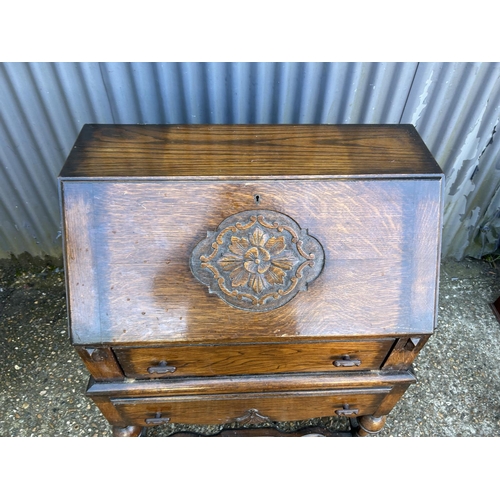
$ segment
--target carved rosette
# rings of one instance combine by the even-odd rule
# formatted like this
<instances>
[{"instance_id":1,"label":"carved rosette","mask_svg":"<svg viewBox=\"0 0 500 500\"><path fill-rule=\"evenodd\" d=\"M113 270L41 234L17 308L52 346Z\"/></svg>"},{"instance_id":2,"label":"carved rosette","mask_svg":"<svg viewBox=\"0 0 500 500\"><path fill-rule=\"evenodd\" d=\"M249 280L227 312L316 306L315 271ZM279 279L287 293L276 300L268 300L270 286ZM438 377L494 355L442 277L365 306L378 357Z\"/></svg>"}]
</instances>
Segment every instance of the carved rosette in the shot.
<instances>
[{"instance_id":1,"label":"carved rosette","mask_svg":"<svg viewBox=\"0 0 500 500\"><path fill-rule=\"evenodd\" d=\"M324 260L324 252L320 243L303 229L291 218L281 213L267 210L255 210L237 213L224 220L214 232L209 231L206 238L197 244L191 255L190 266L193 274L199 281L207 286L210 293L215 294L231 306L244 310L261 312L273 310L289 302L298 292L307 290L307 285L319 276L323 268Z\"/></svg>"}]
</instances>

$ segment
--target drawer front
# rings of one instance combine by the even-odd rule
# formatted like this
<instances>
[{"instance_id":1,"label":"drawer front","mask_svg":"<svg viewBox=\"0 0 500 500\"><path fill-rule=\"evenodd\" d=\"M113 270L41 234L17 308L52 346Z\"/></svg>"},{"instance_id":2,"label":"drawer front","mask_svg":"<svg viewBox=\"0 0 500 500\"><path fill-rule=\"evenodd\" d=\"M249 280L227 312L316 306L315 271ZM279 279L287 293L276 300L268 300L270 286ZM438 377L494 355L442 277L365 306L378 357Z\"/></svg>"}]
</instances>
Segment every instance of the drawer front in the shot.
<instances>
[{"instance_id":1,"label":"drawer front","mask_svg":"<svg viewBox=\"0 0 500 500\"><path fill-rule=\"evenodd\" d=\"M183 347L143 348L115 348L114 352L126 376L134 379L193 376L235 375L298 372L331 372L379 369L394 342L394 339L363 341L269 344L225 345L203 345Z\"/></svg>"},{"instance_id":2,"label":"drawer front","mask_svg":"<svg viewBox=\"0 0 500 500\"><path fill-rule=\"evenodd\" d=\"M180 396L176 397L112 399L111 402L121 417L128 423L144 426L156 425L165 423L204 424L209 425L214 424L237 423L251 425L280 421L304 420L317 417L338 416L353 417L365 414L373 414L391 388L378 388L367 391L306 391L275 393L257 393L197 396Z\"/></svg>"}]
</instances>

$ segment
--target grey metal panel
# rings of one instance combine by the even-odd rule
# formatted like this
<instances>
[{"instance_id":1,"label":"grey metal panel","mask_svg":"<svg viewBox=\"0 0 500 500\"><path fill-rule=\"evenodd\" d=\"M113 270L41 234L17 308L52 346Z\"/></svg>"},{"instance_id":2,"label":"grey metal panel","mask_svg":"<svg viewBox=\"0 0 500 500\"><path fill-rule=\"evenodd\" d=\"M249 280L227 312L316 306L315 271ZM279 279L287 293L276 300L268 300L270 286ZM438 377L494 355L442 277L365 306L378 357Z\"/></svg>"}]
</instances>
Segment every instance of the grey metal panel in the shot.
<instances>
[{"instance_id":1,"label":"grey metal panel","mask_svg":"<svg viewBox=\"0 0 500 500\"><path fill-rule=\"evenodd\" d=\"M499 63L220 63L6 63L0 65L0 258L25 252L35 255L60 255L61 249L57 185L57 175L83 123L414 123L448 177L443 252L459 258L468 253L477 254L477 239L483 224L495 228L495 209L499 199L498 141L489 142L499 118L500 100L499 81L500 67ZM496 230L489 230L486 250L491 251L495 243Z\"/></svg>"},{"instance_id":2,"label":"grey metal panel","mask_svg":"<svg viewBox=\"0 0 500 500\"><path fill-rule=\"evenodd\" d=\"M417 65L413 63L195 63L104 63L100 66L115 123L399 123Z\"/></svg>"},{"instance_id":3,"label":"grey metal panel","mask_svg":"<svg viewBox=\"0 0 500 500\"><path fill-rule=\"evenodd\" d=\"M0 257L27 252L33 255L60 255L59 218L56 177L83 123L398 123L401 116L416 68L414 63L45 63L4 63L0 68Z\"/></svg>"},{"instance_id":4,"label":"grey metal panel","mask_svg":"<svg viewBox=\"0 0 500 500\"><path fill-rule=\"evenodd\" d=\"M0 257L27 252L33 255L61 255L59 235L60 220L56 177L83 123L111 119L111 115L105 112L108 106L98 65L5 63L0 66Z\"/></svg>"},{"instance_id":5,"label":"grey metal panel","mask_svg":"<svg viewBox=\"0 0 500 500\"><path fill-rule=\"evenodd\" d=\"M443 246L443 255L460 259L466 256L480 257L483 253L494 252L500 233L500 221L496 221L495 241L491 220L489 235L481 234L481 228L500 205L495 198L500 185L500 170L499 141L492 140L500 118L500 63L434 63L419 65L403 117L401 122L414 124L446 175ZM483 246L485 239L491 241Z\"/></svg>"}]
</instances>

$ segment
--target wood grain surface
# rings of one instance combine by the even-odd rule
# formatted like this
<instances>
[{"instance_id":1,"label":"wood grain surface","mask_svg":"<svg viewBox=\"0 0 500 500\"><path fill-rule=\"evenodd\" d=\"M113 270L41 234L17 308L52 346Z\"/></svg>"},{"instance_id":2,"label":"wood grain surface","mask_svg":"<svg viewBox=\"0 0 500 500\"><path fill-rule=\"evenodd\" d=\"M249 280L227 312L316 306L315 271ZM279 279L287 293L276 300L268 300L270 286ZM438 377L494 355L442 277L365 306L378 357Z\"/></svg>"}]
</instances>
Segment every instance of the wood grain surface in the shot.
<instances>
[{"instance_id":1,"label":"wood grain surface","mask_svg":"<svg viewBox=\"0 0 500 500\"><path fill-rule=\"evenodd\" d=\"M415 359L430 337L430 335L418 335L414 336L412 335L399 338L384 363L383 370L405 370L409 369Z\"/></svg>"},{"instance_id":2,"label":"wood grain surface","mask_svg":"<svg viewBox=\"0 0 500 500\"><path fill-rule=\"evenodd\" d=\"M114 351L126 376L136 379L143 378L167 378L183 376L199 376L238 375L268 373L305 372L332 372L379 369L394 342L392 338L378 341L325 342L282 344L273 344L265 343L241 345L204 345L184 347L128 348L115 348ZM170 367L174 367L175 371L162 374L152 374L147 370L158 365L163 361ZM333 362L345 362L344 356L360 361L360 365L344 366L335 366Z\"/></svg>"},{"instance_id":3,"label":"wood grain surface","mask_svg":"<svg viewBox=\"0 0 500 500\"><path fill-rule=\"evenodd\" d=\"M331 181L167 182L64 182L66 256L72 339L77 344L117 342L197 341L210 339L303 336L326 336L431 332L434 328L439 255L437 242L440 232L441 180L374 180ZM321 243L325 251L325 264L322 273L309 287L284 306L270 312L254 313L233 308L208 291L190 272L189 260L193 247L230 214L256 208L255 194L259 194L259 208L279 211L291 217Z\"/></svg>"},{"instance_id":4,"label":"wood grain surface","mask_svg":"<svg viewBox=\"0 0 500 500\"><path fill-rule=\"evenodd\" d=\"M86 338L100 338L101 329L100 323L99 287L96 264L99 257L93 253L96 251L93 234L94 230L93 223L94 201L92 185L88 185L87 189L79 190L74 190L64 184L61 186L62 204L63 232L65 236L64 250L65 266L66 288L71 337L76 343L84 342ZM63 192L67 186L69 190L68 196Z\"/></svg>"},{"instance_id":5,"label":"wood grain surface","mask_svg":"<svg viewBox=\"0 0 500 500\"><path fill-rule=\"evenodd\" d=\"M100 383L91 380L87 392L113 426L127 427L133 424L140 426L154 425L145 421L152 418L175 423L213 424L235 422L250 424L308 419L320 416L341 416L342 410L358 410L354 416L387 414L415 378L410 372L383 372L371 371L336 374L307 374L259 376L217 377L190 377L165 380L135 381L131 383L110 382Z\"/></svg>"},{"instance_id":6,"label":"wood grain surface","mask_svg":"<svg viewBox=\"0 0 500 500\"><path fill-rule=\"evenodd\" d=\"M77 346L76 350L82 359L91 375L98 381L114 381L123 380L125 377L123 372L115 357L114 353L110 347L86 348Z\"/></svg>"},{"instance_id":7,"label":"wood grain surface","mask_svg":"<svg viewBox=\"0 0 500 500\"><path fill-rule=\"evenodd\" d=\"M412 125L146 125L89 125L84 126L59 176L66 178L148 177L191 178L207 177L258 178L272 176L290 177L319 176L407 176L423 175L442 176L441 170Z\"/></svg>"},{"instance_id":8,"label":"wood grain surface","mask_svg":"<svg viewBox=\"0 0 500 500\"><path fill-rule=\"evenodd\" d=\"M408 386L416 381L414 375L408 371L400 372L371 371L363 372L325 373L303 374L235 376L201 377L182 377L158 380L136 380L132 383L112 382L97 382L92 378L87 388L87 395L94 397L164 397L188 395L284 392L302 390L306 391L329 390L342 390L380 388L390 388L398 386Z\"/></svg>"},{"instance_id":9,"label":"wood grain surface","mask_svg":"<svg viewBox=\"0 0 500 500\"><path fill-rule=\"evenodd\" d=\"M359 436L377 432L408 386L416 381L409 367L436 325L444 175L412 125L85 125L60 173L64 250L71 338L92 376L86 391L114 427L113 435L139 435L143 426L165 423L218 424L235 422L246 425L338 415L360 418ZM260 302L264 286L276 286L272 293L291 293L303 270L290 253L293 248L307 261L316 257L299 252L314 237L323 253L316 279L305 285L307 275L290 301L278 301L276 309L249 310L209 292L217 285L226 297L242 291L227 289L249 286ZM274 235L248 234L223 242L212 234L224 220L233 221L255 212L280 214L279 219L300 231L281 238L279 224L265 226ZM193 276L210 258L222 268L207 279ZM288 249L281 262L270 260ZM238 255L236 268L227 251ZM280 272L280 264L296 275ZM288 289L278 287L287 276ZM342 366L341 362L356 360L355 365ZM267 260L279 268L268 271Z\"/></svg>"},{"instance_id":10,"label":"wood grain surface","mask_svg":"<svg viewBox=\"0 0 500 500\"><path fill-rule=\"evenodd\" d=\"M222 424L234 422L238 419L244 420L248 410L254 409L268 421L282 421L305 420L317 417L336 416L336 411L343 410L345 404L360 414L372 414L380 404L390 389L372 389L363 392L351 391L306 391L260 394L242 394L211 396L181 396L174 398L163 398L111 399L112 404L127 423L148 426L146 419L153 418L158 414L165 418L169 418L171 423L200 424Z\"/></svg>"}]
</instances>

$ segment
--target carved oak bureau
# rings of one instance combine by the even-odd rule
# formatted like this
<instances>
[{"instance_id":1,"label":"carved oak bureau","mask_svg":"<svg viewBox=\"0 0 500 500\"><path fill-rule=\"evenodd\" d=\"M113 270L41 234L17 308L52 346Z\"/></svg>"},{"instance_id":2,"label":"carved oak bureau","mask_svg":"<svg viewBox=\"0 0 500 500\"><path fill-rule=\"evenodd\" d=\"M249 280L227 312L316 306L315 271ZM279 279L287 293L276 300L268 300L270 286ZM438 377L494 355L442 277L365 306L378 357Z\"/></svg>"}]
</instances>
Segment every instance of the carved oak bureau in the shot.
<instances>
[{"instance_id":1,"label":"carved oak bureau","mask_svg":"<svg viewBox=\"0 0 500 500\"><path fill-rule=\"evenodd\" d=\"M357 435L375 434L382 428L388 414L415 379L410 365L435 328L440 250L443 174L412 125L84 125L60 175L65 264L71 340L91 375L87 392L113 427L113 435L139 435L147 427L165 423L200 424L253 424L341 416L351 418Z\"/></svg>"}]
</instances>

